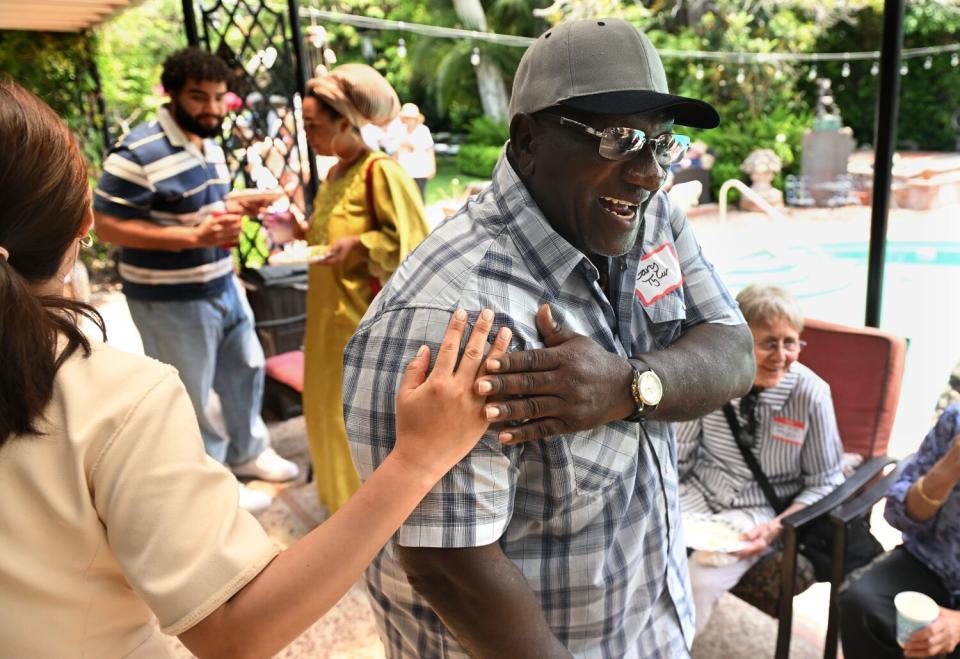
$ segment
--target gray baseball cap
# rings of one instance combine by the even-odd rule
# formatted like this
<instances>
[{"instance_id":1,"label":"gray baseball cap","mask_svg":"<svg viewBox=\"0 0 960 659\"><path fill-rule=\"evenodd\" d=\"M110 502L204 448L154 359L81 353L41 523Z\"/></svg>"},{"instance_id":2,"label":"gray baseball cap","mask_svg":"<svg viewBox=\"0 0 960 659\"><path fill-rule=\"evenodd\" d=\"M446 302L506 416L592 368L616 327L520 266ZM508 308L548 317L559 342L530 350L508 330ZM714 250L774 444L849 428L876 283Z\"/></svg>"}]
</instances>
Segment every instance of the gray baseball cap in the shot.
<instances>
[{"instance_id":1,"label":"gray baseball cap","mask_svg":"<svg viewBox=\"0 0 960 659\"><path fill-rule=\"evenodd\" d=\"M670 94L661 60L649 38L630 23L616 18L596 18L565 22L545 32L524 53L515 75L508 114L511 120L518 113L530 114L557 105L599 114L631 114L670 110L676 124L698 128L713 128L719 125L719 113L705 101Z\"/></svg>"}]
</instances>

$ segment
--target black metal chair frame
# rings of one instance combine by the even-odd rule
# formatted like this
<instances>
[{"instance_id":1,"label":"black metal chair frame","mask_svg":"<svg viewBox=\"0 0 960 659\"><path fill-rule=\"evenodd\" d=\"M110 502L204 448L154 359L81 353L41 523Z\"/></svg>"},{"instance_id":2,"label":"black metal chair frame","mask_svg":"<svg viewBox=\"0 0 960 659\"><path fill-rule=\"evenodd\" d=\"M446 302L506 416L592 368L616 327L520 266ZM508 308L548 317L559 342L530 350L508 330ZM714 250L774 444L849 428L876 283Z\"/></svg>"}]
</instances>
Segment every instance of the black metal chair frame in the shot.
<instances>
[{"instance_id":1,"label":"black metal chair frame","mask_svg":"<svg viewBox=\"0 0 960 659\"><path fill-rule=\"evenodd\" d=\"M898 461L895 468L874 482L865 490L830 513L830 520L834 529L833 564L829 605L828 625L824 648L824 659L835 659L838 647L839 625L839 589L846 576L844 561L846 549L846 532L851 521L869 513L875 504L885 497L890 487L900 476L909 461L905 458Z\"/></svg>"},{"instance_id":2,"label":"black metal chair frame","mask_svg":"<svg viewBox=\"0 0 960 659\"><path fill-rule=\"evenodd\" d=\"M879 456L867 460L843 483L819 501L783 518L781 585L778 610L778 631L775 659L788 659L792 630L794 582L796 576L798 549L798 532L817 519L831 513L831 521L834 525L834 545L832 554L833 570L830 595L831 606L828 623L827 646L828 650L831 631L830 622L836 623L835 611L837 591L845 575L843 563L846 551L846 526L859 515L851 513L848 517L834 519L835 511L846 510L846 504L863 492L872 492L877 487L869 485L881 474L883 469L896 461L886 456ZM836 630L833 628L833 654L825 653L825 657L835 657L836 641Z\"/></svg>"}]
</instances>

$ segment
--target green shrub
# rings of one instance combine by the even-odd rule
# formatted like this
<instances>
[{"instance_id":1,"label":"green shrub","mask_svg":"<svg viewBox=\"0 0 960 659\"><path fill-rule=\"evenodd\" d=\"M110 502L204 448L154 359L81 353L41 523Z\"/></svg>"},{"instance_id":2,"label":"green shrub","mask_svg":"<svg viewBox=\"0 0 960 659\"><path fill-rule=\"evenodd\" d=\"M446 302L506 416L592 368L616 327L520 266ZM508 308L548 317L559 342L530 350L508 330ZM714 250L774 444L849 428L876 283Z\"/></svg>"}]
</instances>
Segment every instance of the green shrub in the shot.
<instances>
[{"instance_id":1,"label":"green shrub","mask_svg":"<svg viewBox=\"0 0 960 659\"><path fill-rule=\"evenodd\" d=\"M502 147L509 137L509 130L505 122L495 120L485 116L474 119L468 127L468 144L501 147Z\"/></svg>"},{"instance_id":2,"label":"green shrub","mask_svg":"<svg viewBox=\"0 0 960 659\"><path fill-rule=\"evenodd\" d=\"M480 177L486 179L490 179L503 146L491 146L479 144L465 144L460 147L457 157L457 167L462 174Z\"/></svg>"}]
</instances>

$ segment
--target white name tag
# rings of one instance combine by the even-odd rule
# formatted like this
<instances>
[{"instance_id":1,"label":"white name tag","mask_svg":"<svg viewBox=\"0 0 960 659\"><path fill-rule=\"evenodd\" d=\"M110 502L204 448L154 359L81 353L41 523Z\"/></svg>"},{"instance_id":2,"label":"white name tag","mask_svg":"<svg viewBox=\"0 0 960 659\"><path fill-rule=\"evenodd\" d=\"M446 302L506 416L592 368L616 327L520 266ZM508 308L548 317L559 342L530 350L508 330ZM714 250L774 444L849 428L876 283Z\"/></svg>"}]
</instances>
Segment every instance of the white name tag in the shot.
<instances>
[{"instance_id":1,"label":"white name tag","mask_svg":"<svg viewBox=\"0 0 960 659\"><path fill-rule=\"evenodd\" d=\"M802 421L776 416L772 418L771 438L776 440L796 445L802 445L804 439L806 427Z\"/></svg>"},{"instance_id":2,"label":"white name tag","mask_svg":"<svg viewBox=\"0 0 960 659\"><path fill-rule=\"evenodd\" d=\"M645 306L650 306L661 298L675 290L683 284L683 279L678 258L672 244L666 242L641 258L637 275L635 293Z\"/></svg>"}]
</instances>

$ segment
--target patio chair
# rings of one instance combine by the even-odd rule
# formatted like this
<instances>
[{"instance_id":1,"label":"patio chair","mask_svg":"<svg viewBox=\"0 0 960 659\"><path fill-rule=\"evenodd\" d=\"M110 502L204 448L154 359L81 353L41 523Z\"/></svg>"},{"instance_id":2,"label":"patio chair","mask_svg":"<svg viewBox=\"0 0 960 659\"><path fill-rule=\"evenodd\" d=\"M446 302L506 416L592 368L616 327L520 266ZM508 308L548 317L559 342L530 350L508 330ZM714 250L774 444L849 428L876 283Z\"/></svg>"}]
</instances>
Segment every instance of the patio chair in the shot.
<instances>
[{"instance_id":1,"label":"patio chair","mask_svg":"<svg viewBox=\"0 0 960 659\"><path fill-rule=\"evenodd\" d=\"M776 659L787 659L792 628L793 598L816 581L812 565L797 550L797 531L832 511L868 486L892 460L886 454L896 410L904 368L907 343L905 339L873 328L856 328L807 318L802 337L807 343L800 360L830 384L840 434L846 456L859 456L864 461L845 482L818 502L783 519L783 549L764 558L751 568L730 592L779 620ZM831 617L836 607L834 590L840 585L831 578ZM837 557L835 541L834 564L838 562Z\"/></svg>"},{"instance_id":2,"label":"patio chair","mask_svg":"<svg viewBox=\"0 0 960 659\"><path fill-rule=\"evenodd\" d=\"M876 503L885 497L889 489L900 476L910 460L908 456L898 461L895 467L859 494L831 512L829 517L834 530L834 557L844 557L846 546L846 531L852 520L868 515ZM835 659L838 647L839 625L839 609L838 604L839 588L846 577L843 560L834 560L831 581L829 615L823 655L825 659Z\"/></svg>"}]
</instances>

